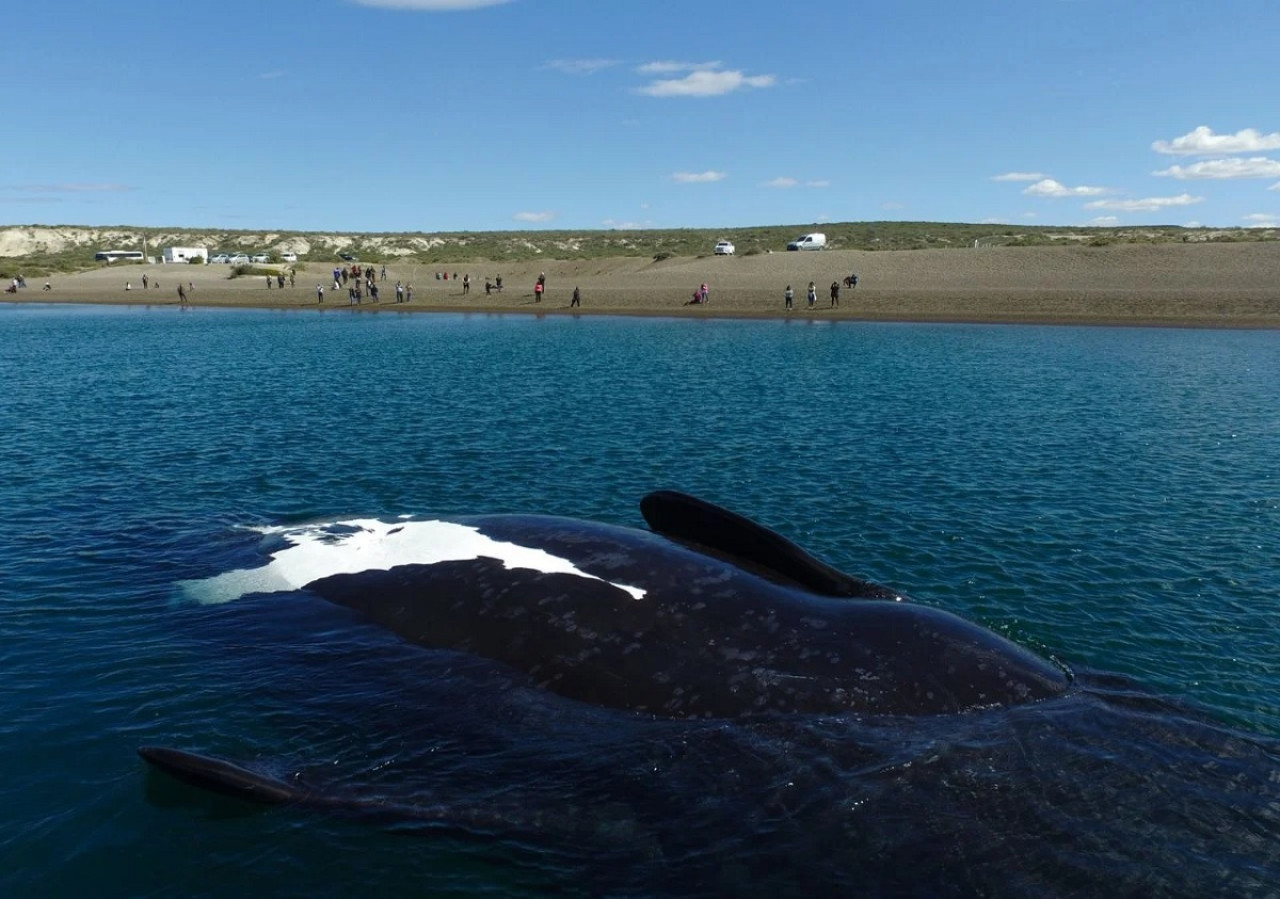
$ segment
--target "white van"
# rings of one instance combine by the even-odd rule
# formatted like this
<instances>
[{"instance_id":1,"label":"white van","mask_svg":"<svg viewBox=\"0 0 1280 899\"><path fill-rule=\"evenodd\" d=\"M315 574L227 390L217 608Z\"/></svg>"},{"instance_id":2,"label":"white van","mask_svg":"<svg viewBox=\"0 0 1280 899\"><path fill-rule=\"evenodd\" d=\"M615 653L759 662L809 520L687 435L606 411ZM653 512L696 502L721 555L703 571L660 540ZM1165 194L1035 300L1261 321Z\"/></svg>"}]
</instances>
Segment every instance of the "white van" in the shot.
<instances>
[{"instance_id":1,"label":"white van","mask_svg":"<svg viewBox=\"0 0 1280 899\"><path fill-rule=\"evenodd\" d=\"M826 236L822 233L810 233L798 237L787 245L787 250L791 251L806 250L819 250L825 248L826 244Z\"/></svg>"}]
</instances>

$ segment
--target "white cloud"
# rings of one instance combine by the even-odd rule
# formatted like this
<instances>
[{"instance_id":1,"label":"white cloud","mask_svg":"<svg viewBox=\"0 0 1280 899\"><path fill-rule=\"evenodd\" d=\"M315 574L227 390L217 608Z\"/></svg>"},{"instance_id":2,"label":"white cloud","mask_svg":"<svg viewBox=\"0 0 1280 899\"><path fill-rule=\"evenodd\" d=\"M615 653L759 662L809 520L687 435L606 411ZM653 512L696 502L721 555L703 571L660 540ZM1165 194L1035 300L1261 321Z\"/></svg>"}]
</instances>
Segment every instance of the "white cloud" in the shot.
<instances>
[{"instance_id":1,"label":"white cloud","mask_svg":"<svg viewBox=\"0 0 1280 899\"><path fill-rule=\"evenodd\" d=\"M1041 173L1029 172L1010 172L994 176L990 180L1001 182L1012 182L1039 181L1049 177Z\"/></svg>"},{"instance_id":2,"label":"white cloud","mask_svg":"<svg viewBox=\"0 0 1280 899\"><path fill-rule=\"evenodd\" d=\"M762 183L762 186L778 189L791 189L802 185L808 188L825 188L830 186L831 181L823 179L810 180L802 182L795 178L783 176Z\"/></svg>"},{"instance_id":3,"label":"white cloud","mask_svg":"<svg viewBox=\"0 0 1280 899\"><path fill-rule=\"evenodd\" d=\"M657 80L636 90L641 94L656 97L701 97L720 96L745 88L763 88L772 86L777 82L774 75L749 76L738 70L720 70L698 69L680 78Z\"/></svg>"},{"instance_id":4,"label":"white cloud","mask_svg":"<svg viewBox=\"0 0 1280 899\"><path fill-rule=\"evenodd\" d=\"M1199 126L1189 133L1169 141L1153 141L1152 149L1160 153L1172 155L1214 155L1238 153L1263 152L1280 149L1280 131L1265 135L1254 129L1244 129L1233 134L1216 135L1208 126Z\"/></svg>"},{"instance_id":5,"label":"white cloud","mask_svg":"<svg viewBox=\"0 0 1280 899\"><path fill-rule=\"evenodd\" d=\"M124 192L135 190L131 186L114 183L47 183L43 184L28 184L0 186L0 190L17 191L46 194L55 193L73 193Z\"/></svg>"},{"instance_id":6,"label":"white cloud","mask_svg":"<svg viewBox=\"0 0 1280 899\"><path fill-rule=\"evenodd\" d=\"M1203 202L1204 198L1190 195L1185 193L1174 197L1154 197L1132 200L1124 200L1114 199L1093 201L1084 205L1086 209L1097 209L1127 212L1150 212L1172 207L1181 207Z\"/></svg>"},{"instance_id":7,"label":"white cloud","mask_svg":"<svg viewBox=\"0 0 1280 899\"><path fill-rule=\"evenodd\" d=\"M526 211L517 213L512 217L518 221L533 223L543 223L551 221L555 218L555 213L547 211L537 212Z\"/></svg>"},{"instance_id":8,"label":"white cloud","mask_svg":"<svg viewBox=\"0 0 1280 899\"><path fill-rule=\"evenodd\" d=\"M1274 214L1266 213L1257 213L1244 216L1244 220L1248 223L1247 227L1258 228L1271 228L1280 226L1280 217Z\"/></svg>"},{"instance_id":9,"label":"white cloud","mask_svg":"<svg viewBox=\"0 0 1280 899\"><path fill-rule=\"evenodd\" d=\"M1118 217L1109 215L1096 217L1088 222L1089 225L1099 227L1108 227L1117 225L1120 222Z\"/></svg>"},{"instance_id":10,"label":"white cloud","mask_svg":"<svg viewBox=\"0 0 1280 899\"><path fill-rule=\"evenodd\" d=\"M430 11L446 11L467 10L499 5L509 2L511 0L355 0L359 5L380 8Z\"/></svg>"},{"instance_id":11,"label":"white cloud","mask_svg":"<svg viewBox=\"0 0 1280 899\"><path fill-rule=\"evenodd\" d=\"M718 69L722 67L722 62L716 61L697 63L692 63L676 61L654 61L637 67L636 72L643 74L673 74L679 72L701 71Z\"/></svg>"},{"instance_id":12,"label":"white cloud","mask_svg":"<svg viewBox=\"0 0 1280 899\"><path fill-rule=\"evenodd\" d=\"M590 75L596 72L619 64L618 60L602 58L588 58L584 59L558 59L549 61L545 67L571 75Z\"/></svg>"},{"instance_id":13,"label":"white cloud","mask_svg":"<svg viewBox=\"0 0 1280 899\"><path fill-rule=\"evenodd\" d=\"M601 224L606 228L616 230L641 230L653 227L652 221L630 221L626 220L604 219Z\"/></svg>"},{"instance_id":14,"label":"white cloud","mask_svg":"<svg viewBox=\"0 0 1280 899\"><path fill-rule=\"evenodd\" d=\"M1266 189L1272 191L1280 191L1280 182L1277 183Z\"/></svg>"},{"instance_id":15,"label":"white cloud","mask_svg":"<svg viewBox=\"0 0 1280 899\"><path fill-rule=\"evenodd\" d=\"M1211 160L1196 163L1185 167L1176 165L1164 170L1156 171L1154 175L1162 177L1172 177L1180 180L1197 179L1226 179L1267 178L1280 176L1280 161L1270 159L1263 157L1252 157L1247 159L1232 158Z\"/></svg>"},{"instance_id":16,"label":"white cloud","mask_svg":"<svg viewBox=\"0 0 1280 899\"><path fill-rule=\"evenodd\" d=\"M708 183L721 181L728 175L724 172L709 170L701 173L677 172L671 175L672 180L681 183Z\"/></svg>"},{"instance_id":17,"label":"white cloud","mask_svg":"<svg viewBox=\"0 0 1280 899\"><path fill-rule=\"evenodd\" d=\"M1039 196L1059 198L1064 197L1099 196L1108 192L1107 188L1085 186L1069 187L1053 179L1043 179L1022 190L1023 195Z\"/></svg>"}]
</instances>

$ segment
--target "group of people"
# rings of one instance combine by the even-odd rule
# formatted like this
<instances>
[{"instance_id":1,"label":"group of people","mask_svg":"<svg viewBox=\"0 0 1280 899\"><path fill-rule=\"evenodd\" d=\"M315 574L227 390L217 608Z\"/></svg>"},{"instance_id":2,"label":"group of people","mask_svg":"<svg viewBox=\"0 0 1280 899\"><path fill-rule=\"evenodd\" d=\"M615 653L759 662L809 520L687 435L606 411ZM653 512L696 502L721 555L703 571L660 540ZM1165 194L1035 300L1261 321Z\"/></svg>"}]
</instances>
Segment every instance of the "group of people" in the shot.
<instances>
[{"instance_id":1,"label":"group of people","mask_svg":"<svg viewBox=\"0 0 1280 899\"><path fill-rule=\"evenodd\" d=\"M177 286L177 293L179 304L183 306L190 305L190 295L196 290L193 280L184 285L181 281ZM142 288L159 290L161 286L158 280L151 277L148 273L144 272L141 278ZM124 289L131 292L133 288L132 282L127 280ZM43 289L47 291L52 289L51 284L47 282ZM283 275L281 284L283 288Z\"/></svg>"},{"instance_id":2,"label":"group of people","mask_svg":"<svg viewBox=\"0 0 1280 899\"><path fill-rule=\"evenodd\" d=\"M334 290L337 290L351 281L364 281L368 285L375 284L377 280L377 274L373 266L362 267L358 264L353 263L349 268L341 266L333 268ZM384 265L382 277L384 281L386 277L386 270Z\"/></svg>"},{"instance_id":3,"label":"group of people","mask_svg":"<svg viewBox=\"0 0 1280 899\"><path fill-rule=\"evenodd\" d=\"M829 287L830 307L834 308L839 306L839 298L841 287L841 281L833 281ZM807 304L809 309L815 308L817 297L817 289L814 281L809 281L807 288ZM790 284L784 290L784 302L786 310L792 310L794 306L794 292ZM858 278L857 274L852 274L844 279L844 286L852 288L857 286Z\"/></svg>"},{"instance_id":4,"label":"group of people","mask_svg":"<svg viewBox=\"0 0 1280 899\"><path fill-rule=\"evenodd\" d=\"M333 271L333 290L336 292L346 285L349 305L360 305L366 294L374 303L379 301L378 272L373 266L362 267L358 264L353 264L349 267L335 267ZM317 284L317 303L324 303L324 288L322 284ZM397 302L403 301L403 288L397 281ZM381 279L385 280L387 276L385 264L381 271ZM294 285L292 269L289 280L290 286ZM268 287L270 287L270 276L268 276Z\"/></svg>"}]
</instances>

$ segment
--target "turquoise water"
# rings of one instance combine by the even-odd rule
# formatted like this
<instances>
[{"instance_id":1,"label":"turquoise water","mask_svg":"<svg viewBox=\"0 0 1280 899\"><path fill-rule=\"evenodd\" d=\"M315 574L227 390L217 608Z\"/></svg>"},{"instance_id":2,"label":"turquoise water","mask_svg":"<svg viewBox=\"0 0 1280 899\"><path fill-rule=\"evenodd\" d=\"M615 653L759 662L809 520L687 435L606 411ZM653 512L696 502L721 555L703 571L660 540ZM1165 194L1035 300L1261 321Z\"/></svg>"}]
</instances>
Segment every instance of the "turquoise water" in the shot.
<instances>
[{"instance_id":1,"label":"turquoise water","mask_svg":"<svg viewBox=\"0 0 1280 899\"><path fill-rule=\"evenodd\" d=\"M834 565L977 621L1078 671L1109 672L1172 703L1142 714L1161 723L1122 794L1136 796L1178 758L1165 752L1182 716L1208 721L1194 751L1249 760L1237 777L1276 789L1280 706L1280 342L1274 332L887 324L150 309L0 305L0 660L0 888L6 895L378 892L537 893L555 886L597 890L589 863L460 828L408 836L395 826L297 812L250 810L148 777L134 750L141 744L179 745L291 770L308 764L348 787L430 766L432 796L462 809L555 808L571 791L574 810L624 805L611 773L658 756L683 759L666 784L672 795L711 795L681 832L728 830L758 807L748 787L705 782L738 764L746 784L840 769L813 797L858 782L830 744L806 757L817 736L640 725L542 706L488 671L428 658L324 608L250 600L215 609L190 608L174 586L261 559L250 526L363 515L535 511L641 526L637 500L655 487L681 488L776 528ZM1021 879L965 880L989 855L947 856L957 892L1097 892L1115 874L1080 850ZM1243 857L1222 864L1251 893L1279 872L1275 796L1255 810L1226 789L1219 805ZM690 862L691 880L663 883L663 892L747 892L733 876L781 824L776 815L736 841L714 876ZM627 846L678 871L669 803L659 812L627 806ZM1112 726L1106 711L1070 710L1075 751L1097 729L1137 746L1132 717ZM945 799L912 778L919 807L1010 810L976 791ZM905 841L831 872L834 881L865 865L871 890L900 888L883 871ZM994 723L1005 738L980 754L992 771L1015 743L1032 756L1017 716ZM842 736L840 745L925 741L907 727ZM1124 871L1142 870L1146 840L1137 798ZM1074 833L1114 814L1115 792L1078 816ZM593 747L594 765L572 753L607 730L628 740ZM786 857L830 856L790 834ZM499 731L466 710L470 697L503 720ZM1040 767L1015 775L1020 793L1037 791ZM547 766L536 781L512 785L533 758ZM1164 824L1170 848L1188 842L1175 822ZM956 827L956 846L970 847L976 825ZM802 893L813 868L783 885ZM643 877L611 889L645 892Z\"/></svg>"}]
</instances>

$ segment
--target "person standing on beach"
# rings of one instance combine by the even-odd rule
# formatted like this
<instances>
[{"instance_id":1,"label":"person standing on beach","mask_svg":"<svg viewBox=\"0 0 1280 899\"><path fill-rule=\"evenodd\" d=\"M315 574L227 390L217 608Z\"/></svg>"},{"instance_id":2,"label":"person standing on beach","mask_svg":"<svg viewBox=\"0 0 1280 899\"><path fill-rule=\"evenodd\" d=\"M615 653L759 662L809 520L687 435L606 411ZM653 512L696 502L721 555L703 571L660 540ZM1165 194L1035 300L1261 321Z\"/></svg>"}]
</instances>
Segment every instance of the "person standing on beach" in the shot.
<instances>
[{"instance_id":1,"label":"person standing on beach","mask_svg":"<svg viewBox=\"0 0 1280 899\"><path fill-rule=\"evenodd\" d=\"M833 281L830 288L831 307L837 307L839 304L839 297L840 285L838 281Z\"/></svg>"},{"instance_id":2,"label":"person standing on beach","mask_svg":"<svg viewBox=\"0 0 1280 899\"><path fill-rule=\"evenodd\" d=\"M544 283L540 276L540 279L536 282L534 291L535 295L535 302L540 303L544 292Z\"/></svg>"},{"instance_id":3,"label":"person standing on beach","mask_svg":"<svg viewBox=\"0 0 1280 899\"><path fill-rule=\"evenodd\" d=\"M705 305L709 302L709 285L705 282L703 282L700 287L701 303Z\"/></svg>"},{"instance_id":4,"label":"person standing on beach","mask_svg":"<svg viewBox=\"0 0 1280 899\"><path fill-rule=\"evenodd\" d=\"M575 285L572 296L571 307L580 307L581 294L579 288Z\"/></svg>"},{"instance_id":5,"label":"person standing on beach","mask_svg":"<svg viewBox=\"0 0 1280 899\"><path fill-rule=\"evenodd\" d=\"M316 286L317 301L318 305L323 303L324 295L324 288L322 284L318 283Z\"/></svg>"},{"instance_id":6,"label":"person standing on beach","mask_svg":"<svg viewBox=\"0 0 1280 899\"><path fill-rule=\"evenodd\" d=\"M807 294L808 306L810 309L814 308L816 301L816 289L815 282L811 281L808 285Z\"/></svg>"},{"instance_id":7,"label":"person standing on beach","mask_svg":"<svg viewBox=\"0 0 1280 899\"><path fill-rule=\"evenodd\" d=\"M180 305L186 305L187 301L187 296L186 291L183 285L179 283L177 290Z\"/></svg>"},{"instance_id":8,"label":"person standing on beach","mask_svg":"<svg viewBox=\"0 0 1280 899\"><path fill-rule=\"evenodd\" d=\"M791 311L793 308L793 304L794 294L791 285L787 285L784 294L785 307L787 311Z\"/></svg>"},{"instance_id":9,"label":"person standing on beach","mask_svg":"<svg viewBox=\"0 0 1280 899\"><path fill-rule=\"evenodd\" d=\"M470 286L470 277L469 273L465 273L463 279L463 294L464 296L469 294Z\"/></svg>"},{"instance_id":10,"label":"person standing on beach","mask_svg":"<svg viewBox=\"0 0 1280 899\"><path fill-rule=\"evenodd\" d=\"M147 289L148 285L148 274L144 273L142 277L143 290Z\"/></svg>"}]
</instances>

